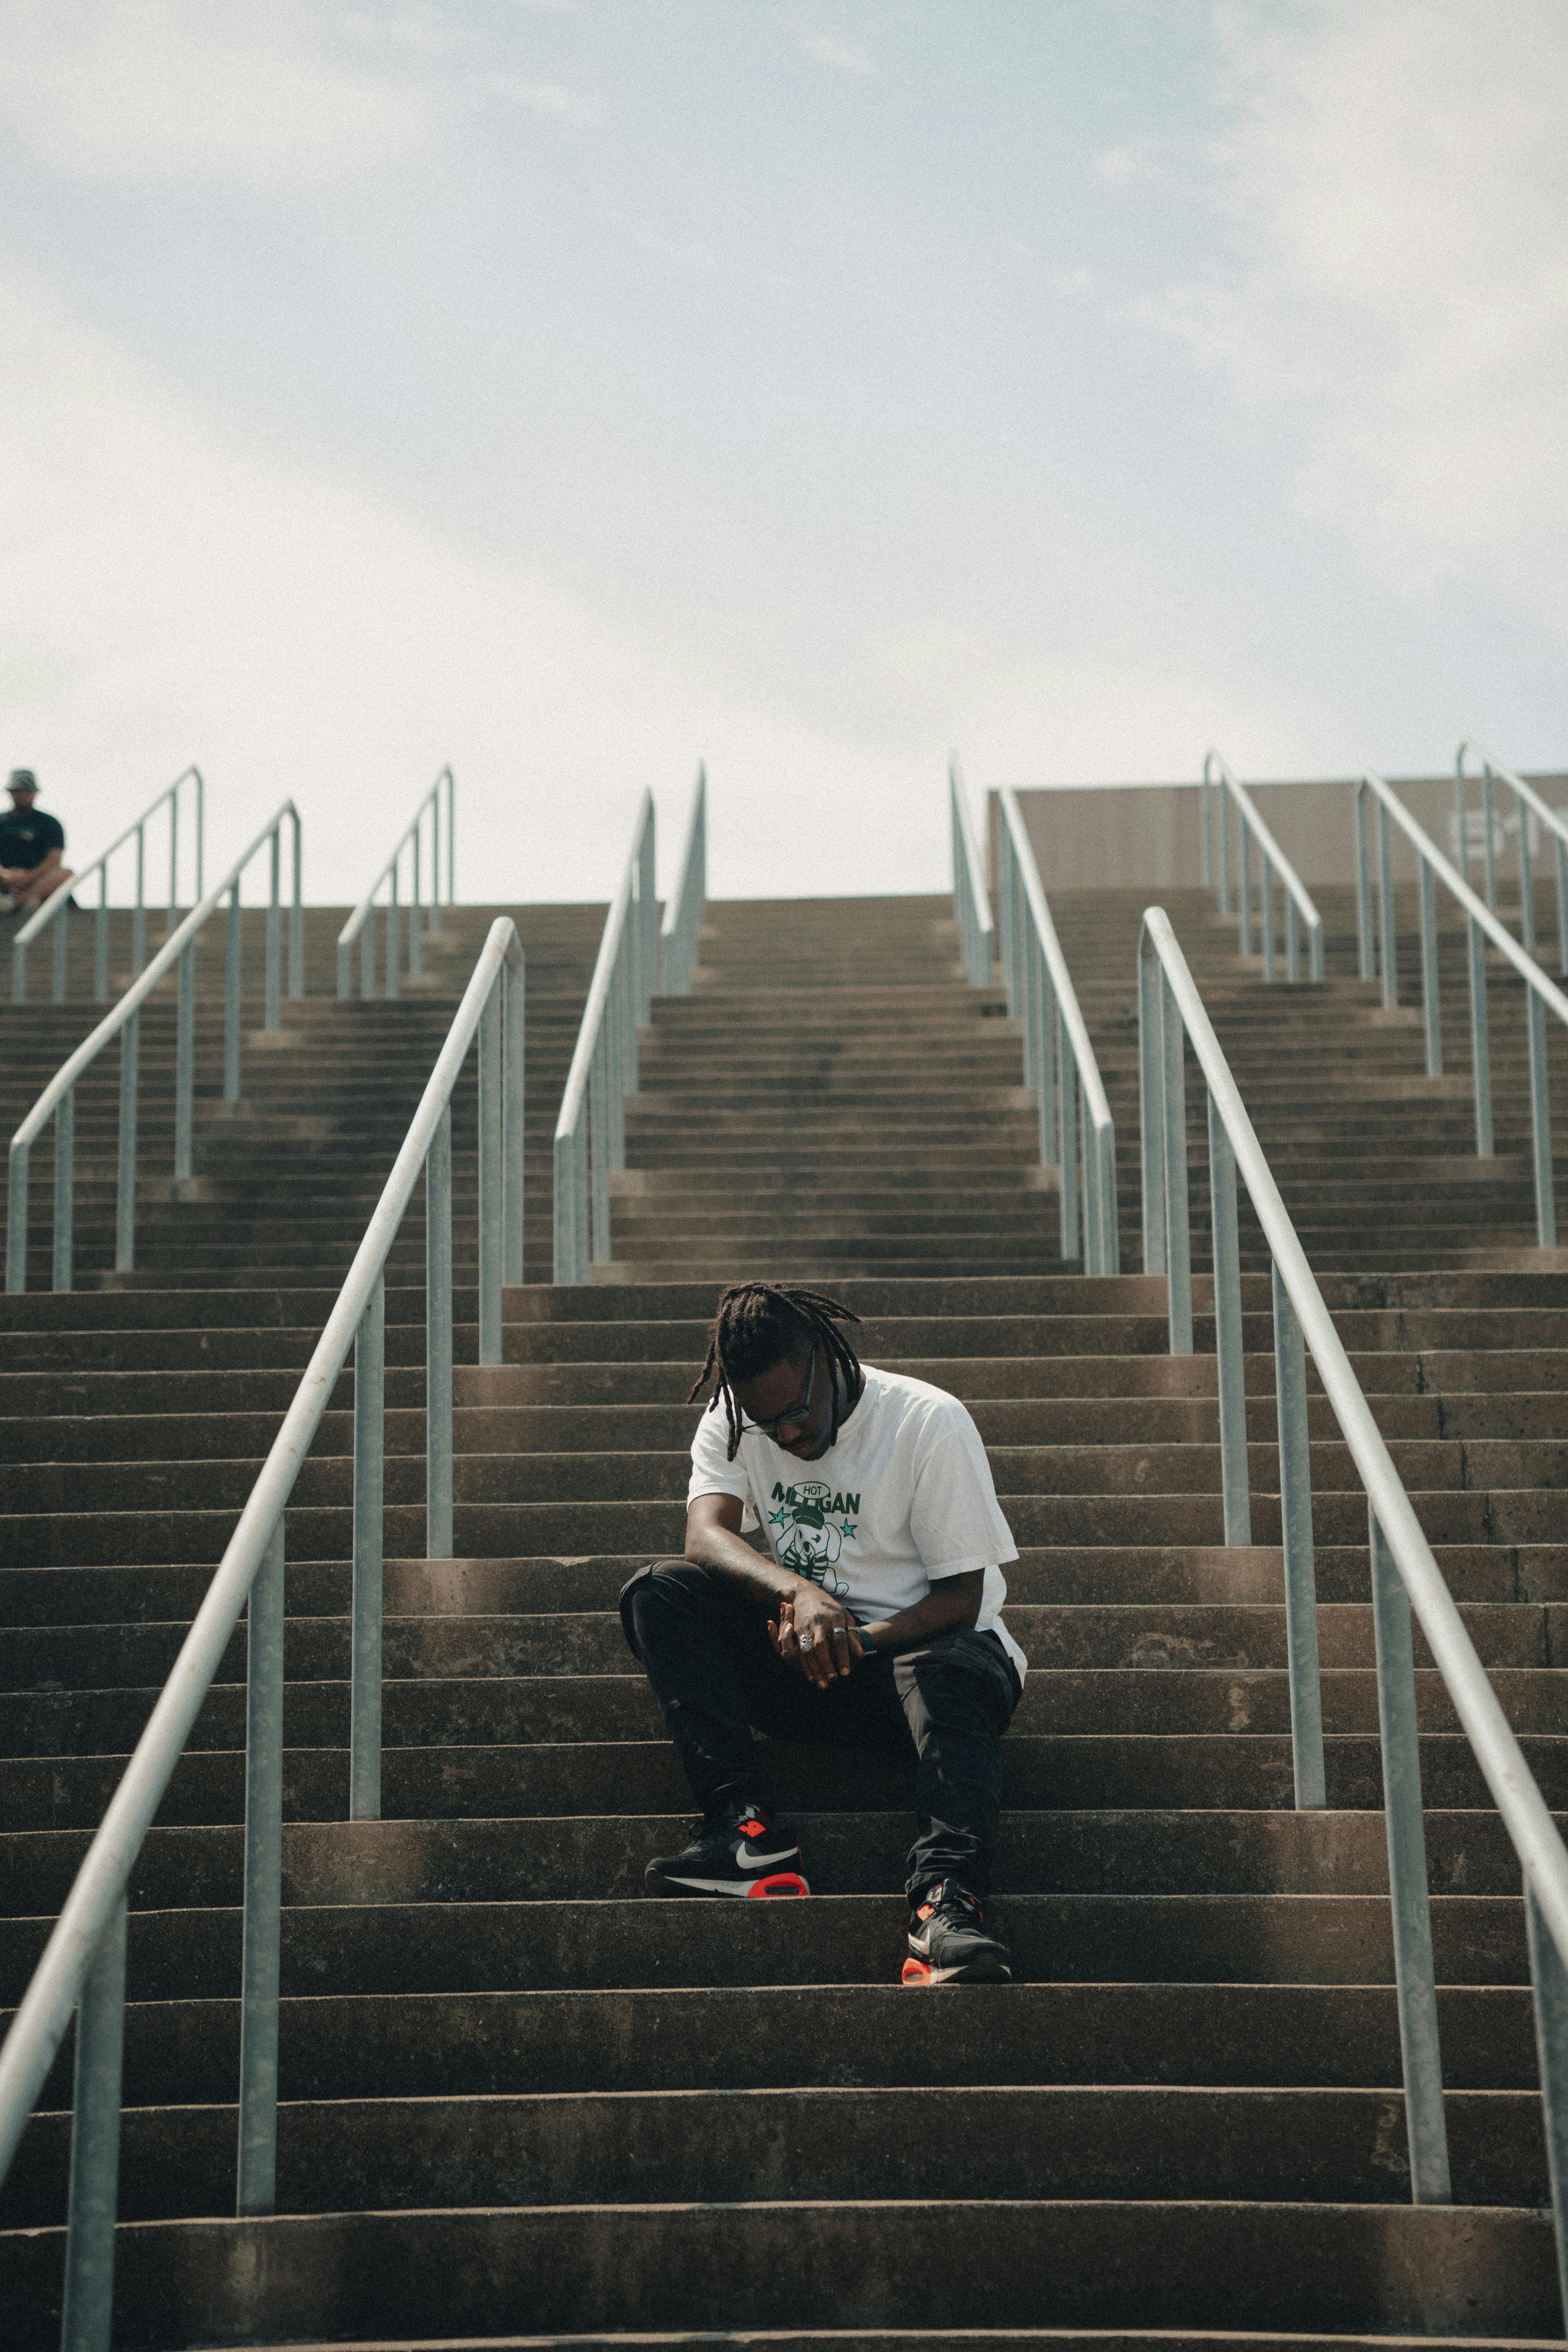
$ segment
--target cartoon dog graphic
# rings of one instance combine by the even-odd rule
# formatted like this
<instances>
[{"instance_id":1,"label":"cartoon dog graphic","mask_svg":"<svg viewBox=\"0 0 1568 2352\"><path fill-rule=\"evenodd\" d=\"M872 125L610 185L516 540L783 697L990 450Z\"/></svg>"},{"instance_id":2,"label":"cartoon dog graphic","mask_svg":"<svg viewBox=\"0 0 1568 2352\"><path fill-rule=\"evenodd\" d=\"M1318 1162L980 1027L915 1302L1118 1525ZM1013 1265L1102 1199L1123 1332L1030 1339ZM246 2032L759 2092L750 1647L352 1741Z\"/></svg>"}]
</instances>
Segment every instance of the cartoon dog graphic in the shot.
<instances>
[{"instance_id":1,"label":"cartoon dog graphic","mask_svg":"<svg viewBox=\"0 0 1568 2352\"><path fill-rule=\"evenodd\" d=\"M790 1486L772 1518L779 1532L775 1549L779 1563L822 1585L830 1594L847 1589L832 1572L842 1553L843 1532L826 1515L834 1493L831 1486L817 1480Z\"/></svg>"}]
</instances>

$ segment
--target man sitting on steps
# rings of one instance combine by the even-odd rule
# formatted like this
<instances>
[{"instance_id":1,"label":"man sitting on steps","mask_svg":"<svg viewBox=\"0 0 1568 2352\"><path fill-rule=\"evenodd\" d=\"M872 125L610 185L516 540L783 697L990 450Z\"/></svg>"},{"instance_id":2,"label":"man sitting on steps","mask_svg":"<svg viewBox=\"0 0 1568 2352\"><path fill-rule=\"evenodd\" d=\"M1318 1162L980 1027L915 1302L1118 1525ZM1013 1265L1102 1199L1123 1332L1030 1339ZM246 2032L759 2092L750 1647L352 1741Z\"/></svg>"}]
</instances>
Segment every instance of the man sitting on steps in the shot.
<instances>
[{"instance_id":1,"label":"man sitting on steps","mask_svg":"<svg viewBox=\"0 0 1568 2352\"><path fill-rule=\"evenodd\" d=\"M37 784L33 771L20 768L10 772L7 788L13 806L0 817L0 914L18 913L26 919L73 877L63 864L64 831L56 818L36 809Z\"/></svg>"},{"instance_id":2,"label":"man sitting on steps","mask_svg":"<svg viewBox=\"0 0 1568 2352\"><path fill-rule=\"evenodd\" d=\"M799 1847L775 1824L772 1782L752 1727L775 1738L915 1753L917 1836L909 1856L909 1981L1008 1979L1010 1955L984 1921L1000 1809L1000 1741L1020 1696L1026 1659L999 1622L1006 1590L999 1564L1017 1558L973 1417L953 1396L919 1381L862 1364L840 1326L858 1320L846 1307L809 1290L753 1281L722 1292L703 1371L689 1400L712 1391L693 1440L684 1559L654 1562L628 1582L620 1598L626 1639L647 1673L702 1816L687 1850L649 1864L646 1882L653 1895L807 1893ZM761 1525L771 1552L757 1552L742 1535ZM797 1465L821 1463L823 1475L799 1477Z\"/></svg>"}]
</instances>

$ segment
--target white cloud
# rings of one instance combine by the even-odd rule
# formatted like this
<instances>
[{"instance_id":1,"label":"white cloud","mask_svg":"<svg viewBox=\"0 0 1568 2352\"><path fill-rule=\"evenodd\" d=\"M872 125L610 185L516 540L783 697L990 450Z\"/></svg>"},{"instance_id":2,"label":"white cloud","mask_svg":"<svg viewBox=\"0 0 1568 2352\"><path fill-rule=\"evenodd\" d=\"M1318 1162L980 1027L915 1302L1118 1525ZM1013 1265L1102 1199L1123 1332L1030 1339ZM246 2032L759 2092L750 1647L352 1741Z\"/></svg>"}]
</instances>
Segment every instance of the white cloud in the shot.
<instances>
[{"instance_id":1,"label":"white cloud","mask_svg":"<svg viewBox=\"0 0 1568 2352\"><path fill-rule=\"evenodd\" d=\"M1208 156L1228 249L1223 266L1145 307L1143 314L1184 342L1200 364L1226 375L1241 401L1290 415L1301 438L1292 492L1297 509L1346 534L1373 577L1407 595L1426 596L1449 581L1479 586L1568 636L1568 148L1562 120L1568 79L1568 14L1553 0L1315 0L1283 26L1278 12L1239 11L1222 19L1237 105L1236 125Z\"/></svg>"},{"instance_id":2,"label":"white cloud","mask_svg":"<svg viewBox=\"0 0 1568 2352\"><path fill-rule=\"evenodd\" d=\"M353 178L419 149L431 129L432 107L418 90L337 62L319 46L308 10L299 5L244 6L232 0L12 0L0 13L0 110L27 151L56 170L134 184L214 181L249 186L331 183Z\"/></svg>"},{"instance_id":3,"label":"white cloud","mask_svg":"<svg viewBox=\"0 0 1568 2352\"><path fill-rule=\"evenodd\" d=\"M874 653L872 683L890 711L898 710L914 742L956 742L976 787L1002 782L1104 783L1195 776L1209 745L1221 743L1239 773L1309 773L1308 735L1281 712L1279 694L1259 681L1254 690L1229 662L1210 670L1162 659L1156 646L1144 656L1055 657L1010 652L971 630L931 625L886 641Z\"/></svg>"},{"instance_id":4,"label":"white cloud","mask_svg":"<svg viewBox=\"0 0 1568 2352\"><path fill-rule=\"evenodd\" d=\"M605 210L601 216L607 225L658 258L679 267L712 270L717 265L710 248L700 240L682 241L670 238L649 223L616 210Z\"/></svg>"},{"instance_id":5,"label":"white cloud","mask_svg":"<svg viewBox=\"0 0 1568 2352\"><path fill-rule=\"evenodd\" d=\"M804 717L717 668L700 650L662 639L652 622L613 623L525 566L466 545L353 481L244 442L151 379L110 343L82 330L37 285L0 271L0 766L34 765L77 850L89 854L191 758L207 773L212 870L287 793L298 798L306 822L306 888L313 900L356 898L429 777L449 758L459 779L459 886L466 896L533 899L607 895L643 783L655 784L670 854L700 753L707 755L712 784L714 888L776 893L940 887L944 835L940 765Z\"/></svg>"},{"instance_id":6,"label":"white cloud","mask_svg":"<svg viewBox=\"0 0 1568 2352\"><path fill-rule=\"evenodd\" d=\"M519 76L492 72L477 78L470 86L482 94L581 125L597 121L600 112L597 104L561 83L532 81Z\"/></svg>"},{"instance_id":7,"label":"white cloud","mask_svg":"<svg viewBox=\"0 0 1568 2352\"><path fill-rule=\"evenodd\" d=\"M1113 148L1101 151L1092 158L1090 169L1094 178L1102 185L1147 184L1158 178L1159 149L1156 141L1142 135Z\"/></svg>"},{"instance_id":8,"label":"white cloud","mask_svg":"<svg viewBox=\"0 0 1568 2352\"><path fill-rule=\"evenodd\" d=\"M802 51L815 62L831 70L863 77L876 73L876 63L869 54L856 44L831 33L802 31L798 37Z\"/></svg>"}]
</instances>

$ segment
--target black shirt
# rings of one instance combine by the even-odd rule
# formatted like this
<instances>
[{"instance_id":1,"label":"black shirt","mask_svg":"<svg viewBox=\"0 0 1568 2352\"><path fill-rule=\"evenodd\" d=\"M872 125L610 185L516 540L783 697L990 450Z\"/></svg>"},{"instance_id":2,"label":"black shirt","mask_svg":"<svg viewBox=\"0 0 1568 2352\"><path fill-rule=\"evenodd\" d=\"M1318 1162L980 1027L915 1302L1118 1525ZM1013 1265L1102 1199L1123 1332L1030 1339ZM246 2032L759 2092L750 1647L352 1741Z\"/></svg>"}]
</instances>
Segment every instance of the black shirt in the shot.
<instances>
[{"instance_id":1,"label":"black shirt","mask_svg":"<svg viewBox=\"0 0 1568 2352\"><path fill-rule=\"evenodd\" d=\"M26 814L14 808L0 816L0 867L32 869L41 865L51 848L64 849L65 835L57 818L36 809Z\"/></svg>"}]
</instances>

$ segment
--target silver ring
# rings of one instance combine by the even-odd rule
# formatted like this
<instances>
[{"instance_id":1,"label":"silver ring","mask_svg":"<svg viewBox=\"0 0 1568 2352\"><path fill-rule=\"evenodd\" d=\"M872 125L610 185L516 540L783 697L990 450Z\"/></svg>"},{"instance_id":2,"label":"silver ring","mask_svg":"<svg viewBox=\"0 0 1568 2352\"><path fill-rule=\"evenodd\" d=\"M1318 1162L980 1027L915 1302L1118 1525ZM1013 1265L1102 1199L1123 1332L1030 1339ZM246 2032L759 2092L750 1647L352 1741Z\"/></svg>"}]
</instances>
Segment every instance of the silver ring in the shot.
<instances>
[{"instance_id":1,"label":"silver ring","mask_svg":"<svg viewBox=\"0 0 1568 2352\"><path fill-rule=\"evenodd\" d=\"M798 1647L804 1651L810 1649L815 1645L816 1636L808 1632L798 1637Z\"/></svg>"}]
</instances>

